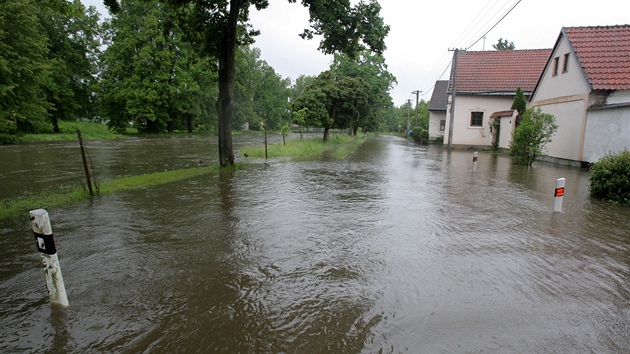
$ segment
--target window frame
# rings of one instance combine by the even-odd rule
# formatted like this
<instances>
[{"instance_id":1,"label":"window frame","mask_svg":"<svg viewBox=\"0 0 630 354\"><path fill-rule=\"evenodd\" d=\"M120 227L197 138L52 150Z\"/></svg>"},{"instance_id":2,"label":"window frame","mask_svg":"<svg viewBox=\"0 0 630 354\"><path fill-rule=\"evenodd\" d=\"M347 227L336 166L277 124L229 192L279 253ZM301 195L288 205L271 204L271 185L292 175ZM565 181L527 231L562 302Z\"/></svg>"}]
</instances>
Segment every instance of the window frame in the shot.
<instances>
[{"instance_id":1,"label":"window frame","mask_svg":"<svg viewBox=\"0 0 630 354\"><path fill-rule=\"evenodd\" d=\"M559 57L555 57L553 63L553 67L552 76L556 76L558 75L559 61Z\"/></svg>"},{"instance_id":2,"label":"window frame","mask_svg":"<svg viewBox=\"0 0 630 354\"><path fill-rule=\"evenodd\" d=\"M563 68L562 73L567 73L568 71L569 59L570 53L565 53L563 59Z\"/></svg>"},{"instance_id":3,"label":"window frame","mask_svg":"<svg viewBox=\"0 0 630 354\"><path fill-rule=\"evenodd\" d=\"M439 131L441 132L445 131L446 121L447 120L440 120L440 122Z\"/></svg>"},{"instance_id":4,"label":"window frame","mask_svg":"<svg viewBox=\"0 0 630 354\"><path fill-rule=\"evenodd\" d=\"M469 113L469 123L468 127L477 129L485 127L484 126L485 111L475 110L471 110ZM475 115L476 114L480 114L481 116L475 118L476 122L478 120L480 124L481 125L473 125L473 115Z\"/></svg>"}]
</instances>

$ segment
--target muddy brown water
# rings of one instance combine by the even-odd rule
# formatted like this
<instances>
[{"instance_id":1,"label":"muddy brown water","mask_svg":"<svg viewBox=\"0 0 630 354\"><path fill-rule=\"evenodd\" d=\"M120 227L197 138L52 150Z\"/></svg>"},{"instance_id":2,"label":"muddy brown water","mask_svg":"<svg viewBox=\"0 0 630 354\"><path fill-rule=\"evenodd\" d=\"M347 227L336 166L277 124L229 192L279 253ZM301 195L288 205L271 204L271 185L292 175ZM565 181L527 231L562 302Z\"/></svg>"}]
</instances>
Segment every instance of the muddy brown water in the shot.
<instances>
[{"instance_id":1,"label":"muddy brown water","mask_svg":"<svg viewBox=\"0 0 630 354\"><path fill-rule=\"evenodd\" d=\"M511 165L508 157L480 153L477 172L473 172L471 151L447 151L438 146L417 146L395 136L372 137L348 161L324 157L315 161L247 160L252 168L122 193L49 211L70 305L66 310L50 306L28 219L0 221L0 353L75 353L98 352L143 353L455 353L500 352L535 353L579 352L622 353L630 351L630 210L588 197L588 174L577 169L541 164L528 168ZM107 178L216 162L216 141L212 138L161 138L87 142L98 175ZM3 199L64 184L80 183L82 171L76 143L46 143L0 147L0 195ZM553 190L556 178L567 178L563 212L553 213ZM236 137L236 148L258 141L259 137Z\"/></svg>"}]
</instances>

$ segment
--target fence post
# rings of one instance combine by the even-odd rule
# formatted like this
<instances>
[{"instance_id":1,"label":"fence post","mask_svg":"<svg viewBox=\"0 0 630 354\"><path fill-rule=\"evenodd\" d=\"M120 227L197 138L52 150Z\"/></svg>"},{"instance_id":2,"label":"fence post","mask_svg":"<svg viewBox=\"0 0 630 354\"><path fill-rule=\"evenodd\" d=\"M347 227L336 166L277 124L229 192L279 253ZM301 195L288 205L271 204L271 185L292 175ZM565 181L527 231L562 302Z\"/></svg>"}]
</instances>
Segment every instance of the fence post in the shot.
<instances>
[{"instance_id":1,"label":"fence post","mask_svg":"<svg viewBox=\"0 0 630 354\"><path fill-rule=\"evenodd\" d=\"M478 152L474 152L473 155L473 165L472 169L473 171L477 171L477 164L478 156Z\"/></svg>"},{"instance_id":2,"label":"fence post","mask_svg":"<svg viewBox=\"0 0 630 354\"><path fill-rule=\"evenodd\" d=\"M51 304L58 304L65 307L69 305L55 245L52 229L47 211L43 209L36 209L29 212L37 248L40 253L46 279Z\"/></svg>"},{"instance_id":3,"label":"fence post","mask_svg":"<svg viewBox=\"0 0 630 354\"><path fill-rule=\"evenodd\" d=\"M556 181L556 186L554 196L554 207L553 211L556 212L561 212L562 208L564 191L565 183L565 178L558 178Z\"/></svg>"}]
</instances>

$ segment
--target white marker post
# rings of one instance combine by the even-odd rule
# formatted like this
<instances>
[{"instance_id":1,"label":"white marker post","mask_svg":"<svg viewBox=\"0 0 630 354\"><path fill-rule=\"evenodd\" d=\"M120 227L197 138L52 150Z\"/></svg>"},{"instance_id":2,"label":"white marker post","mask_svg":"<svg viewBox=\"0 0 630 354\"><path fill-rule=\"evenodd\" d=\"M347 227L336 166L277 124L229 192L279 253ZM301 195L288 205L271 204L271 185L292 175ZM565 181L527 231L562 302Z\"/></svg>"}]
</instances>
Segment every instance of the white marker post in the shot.
<instances>
[{"instance_id":1,"label":"white marker post","mask_svg":"<svg viewBox=\"0 0 630 354\"><path fill-rule=\"evenodd\" d=\"M477 171L477 164L478 156L478 152L474 152L473 155L473 165L472 169L473 171Z\"/></svg>"},{"instance_id":2,"label":"white marker post","mask_svg":"<svg viewBox=\"0 0 630 354\"><path fill-rule=\"evenodd\" d=\"M556 185L554 197L554 212L561 212L562 208L564 191L565 183L565 178L558 178L556 181Z\"/></svg>"},{"instance_id":3,"label":"white marker post","mask_svg":"<svg viewBox=\"0 0 630 354\"><path fill-rule=\"evenodd\" d=\"M51 304L57 304L65 307L69 306L65 287L60 267L53 236L52 229L47 211L43 209L39 209L30 211L30 219L32 222L32 228L35 238L37 248L40 253L46 279L47 286L49 293Z\"/></svg>"}]
</instances>

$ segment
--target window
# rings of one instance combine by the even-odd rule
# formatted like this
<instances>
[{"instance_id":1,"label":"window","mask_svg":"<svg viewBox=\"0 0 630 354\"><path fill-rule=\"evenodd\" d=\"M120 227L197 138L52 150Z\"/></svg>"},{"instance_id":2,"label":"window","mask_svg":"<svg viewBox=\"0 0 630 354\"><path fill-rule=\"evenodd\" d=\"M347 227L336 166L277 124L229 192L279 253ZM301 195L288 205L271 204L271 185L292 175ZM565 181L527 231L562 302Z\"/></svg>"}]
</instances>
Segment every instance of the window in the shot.
<instances>
[{"instance_id":1,"label":"window","mask_svg":"<svg viewBox=\"0 0 630 354\"><path fill-rule=\"evenodd\" d=\"M552 75L555 76L559 75L558 74L559 58L560 57L555 57L554 60L553 67L553 71Z\"/></svg>"},{"instance_id":2,"label":"window","mask_svg":"<svg viewBox=\"0 0 630 354\"><path fill-rule=\"evenodd\" d=\"M563 71L561 72L565 73L568 72L569 57L569 53L565 53L567 54L564 54L563 63Z\"/></svg>"},{"instance_id":3,"label":"window","mask_svg":"<svg viewBox=\"0 0 630 354\"><path fill-rule=\"evenodd\" d=\"M446 120L441 120L440 123L440 129L438 130L442 131L445 131L445 128Z\"/></svg>"},{"instance_id":4,"label":"window","mask_svg":"<svg viewBox=\"0 0 630 354\"><path fill-rule=\"evenodd\" d=\"M470 117L470 127L481 127L483 126L483 122L484 112L476 111L472 111Z\"/></svg>"}]
</instances>

